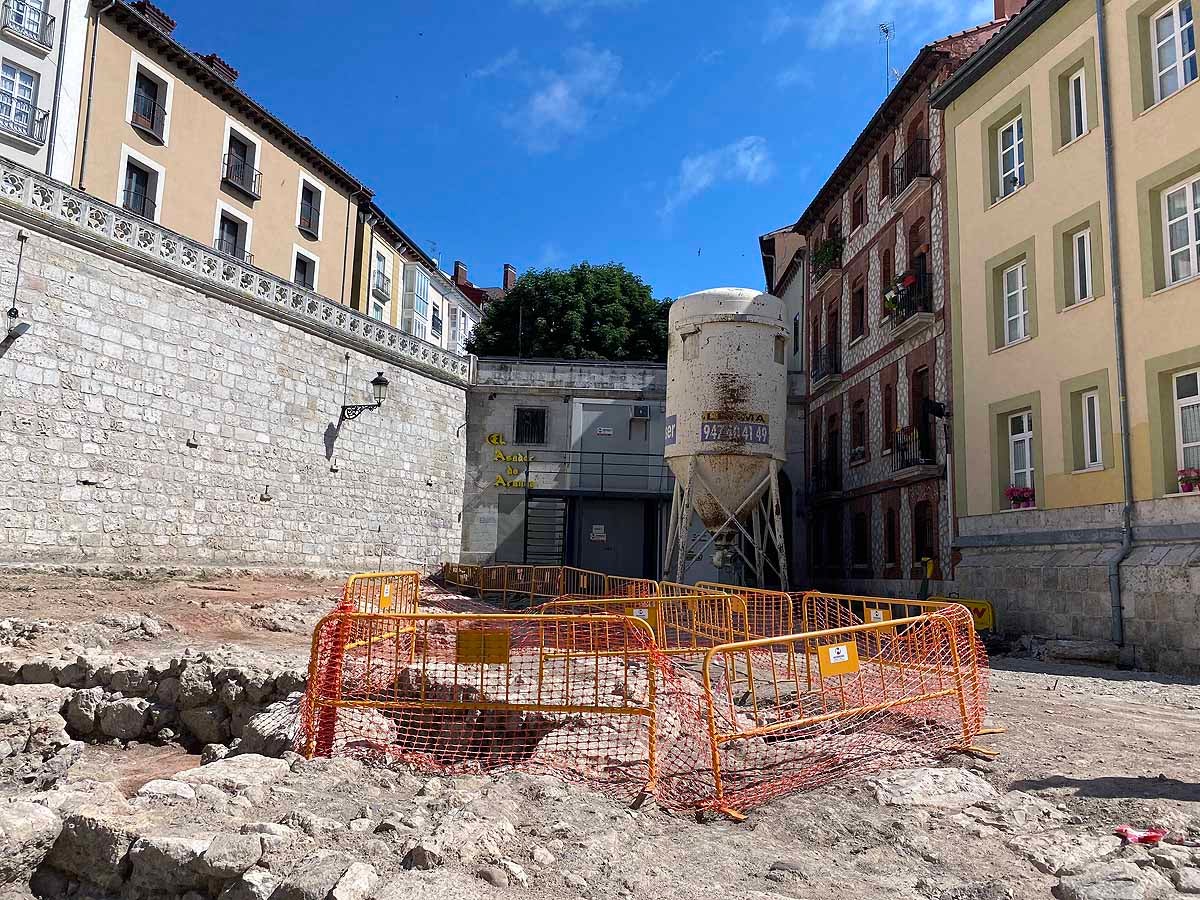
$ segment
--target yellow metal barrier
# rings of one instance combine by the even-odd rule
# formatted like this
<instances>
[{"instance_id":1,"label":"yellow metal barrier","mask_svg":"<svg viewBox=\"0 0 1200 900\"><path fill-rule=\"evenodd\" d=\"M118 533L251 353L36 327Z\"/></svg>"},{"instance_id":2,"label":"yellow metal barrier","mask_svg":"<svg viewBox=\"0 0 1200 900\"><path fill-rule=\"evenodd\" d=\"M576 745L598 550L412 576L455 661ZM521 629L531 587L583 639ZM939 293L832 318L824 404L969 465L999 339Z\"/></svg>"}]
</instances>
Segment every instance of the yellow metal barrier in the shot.
<instances>
[{"instance_id":1,"label":"yellow metal barrier","mask_svg":"<svg viewBox=\"0 0 1200 900\"><path fill-rule=\"evenodd\" d=\"M609 575L605 577L605 583L603 597L654 597L659 595L658 582L648 579Z\"/></svg>"},{"instance_id":2,"label":"yellow metal barrier","mask_svg":"<svg viewBox=\"0 0 1200 900\"><path fill-rule=\"evenodd\" d=\"M737 595L745 599L747 611L746 629L751 637L770 637L794 633L800 629L798 618L793 614L793 597L786 592L745 587L704 581L696 582L694 590L705 593L724 593Z\"/></svg>"},{"instance_id":3,"label":"yellow metal barrier","mask_svg":"<svg viewBox=\"0 0 1200 900\"><path fill-rule=\"evenodd\" d=\"M995 630L995 614L993 605L990 601L974 598L961 598L950 596L937 596L929 599L949 603L955 603L963 605L971 612L977 632L990 631Z\"/></svg>"},{"instance_id":4,"label":"yellow metal barrier","mask_svg":"<svg viewBox=\"0 0 1200 900\"><path fill-rule=\"evenodd\" d=\"M449 586L457 587L464 590L479 590L481 575L481 566L474 565L445 563L443 567L442 576L444 582Z\"/></svg>"},{"instance_id":5,"label":"yellow metal barrier","mask_svg":"<svg viewBox=\"0 0 1200 900\"><path fill-rule=\"evenodd\" d=\"M413 571L379 573L360 573L351 576L346 583L343 594L343 605L358 612L417 613L420 593L420 573Z\"/></svg>"}]
</instances>

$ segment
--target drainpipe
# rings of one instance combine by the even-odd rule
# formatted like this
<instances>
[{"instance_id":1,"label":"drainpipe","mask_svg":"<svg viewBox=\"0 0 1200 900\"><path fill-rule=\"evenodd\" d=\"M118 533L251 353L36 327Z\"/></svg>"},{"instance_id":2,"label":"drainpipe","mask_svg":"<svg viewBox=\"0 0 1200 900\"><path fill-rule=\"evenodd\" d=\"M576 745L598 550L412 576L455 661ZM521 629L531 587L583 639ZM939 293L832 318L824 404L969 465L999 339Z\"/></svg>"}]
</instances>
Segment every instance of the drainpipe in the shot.
<instances>
[{"instance_id":1,"label":"drainpipe","mask_svg":"<svg viewBox=\"0 0 1200 900\"><path fill-rule=\"evenodd\" d=\"M85 190L85 181L84 174L86 165L88 144L93 98L96 57L101 16L116 5L117 0L111 0L108 4L96 11L93 32L89 66L88 89L83 137L80 154L80 167L78 189Z\"/></svg>"},{"instance_id":2,"label":"drainpipe","mask_svg":"<svg viewBox=\"0 0 1200 900\"><path fill-rule=\"evenodd\" d=\"M70 0L64 0L62 12L62 21L59 38L59 49L57 57L57 67L55 75L55 86L53 98L53 106L48 141L45 174L51 177L62 89L63 70L66 42L67 27L70 20Z\"/></svg>"},{"instance_id":3,"label":"drainpipe","mask_svg":"<svg viewBox=\"0 0 1200 900\"><path fill-rule=\"evenodd\" d=\"M1108 67L1108 50L1106 41L1105 0L1096 0L1099 68L1105 159L1111 290L1112 294L1117 386L1120 421L1124 496L1121 517L1122 544L1119 553L1108 565L1109 588L1112 608L1112 640L1119 646L1124 646L1125 640L1120 581L1120 565L1130 554L1132 543L1133 494L1130 427L1127 392L1126 367L1119 252L1111 104Z\"/></svg>"}]
</instances>

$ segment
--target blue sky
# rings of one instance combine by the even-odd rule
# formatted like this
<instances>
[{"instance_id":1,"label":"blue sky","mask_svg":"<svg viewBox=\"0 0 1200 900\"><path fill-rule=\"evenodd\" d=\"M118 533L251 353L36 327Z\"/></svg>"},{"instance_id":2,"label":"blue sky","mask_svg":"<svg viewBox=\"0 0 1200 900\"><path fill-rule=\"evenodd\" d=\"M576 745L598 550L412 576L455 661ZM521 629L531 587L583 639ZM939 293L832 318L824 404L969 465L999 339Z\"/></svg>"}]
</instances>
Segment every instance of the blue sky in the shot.
<instances>
[{"instance_id":1,"label":"blue sky","mask_svg":"<svg viewBox=\"0 0 1200 900\"><path fill-rule=\"evenodd\" d=\"M378 0L254 0L216 10L208 0L157 0L180 22L175 35L195 52L218 52L240 71L239 85L375 189L378 202L448 270L456 257L465 260L475 283L497 285L504 262L527 268L616 260L640 274L661 298L719 285L761 286L757 235L795 220L871 115L884 94L884 61L877 23L895 21L892 65L902 71L924 42L991 18L991 0Z\"/></svg>"}]
</instances>

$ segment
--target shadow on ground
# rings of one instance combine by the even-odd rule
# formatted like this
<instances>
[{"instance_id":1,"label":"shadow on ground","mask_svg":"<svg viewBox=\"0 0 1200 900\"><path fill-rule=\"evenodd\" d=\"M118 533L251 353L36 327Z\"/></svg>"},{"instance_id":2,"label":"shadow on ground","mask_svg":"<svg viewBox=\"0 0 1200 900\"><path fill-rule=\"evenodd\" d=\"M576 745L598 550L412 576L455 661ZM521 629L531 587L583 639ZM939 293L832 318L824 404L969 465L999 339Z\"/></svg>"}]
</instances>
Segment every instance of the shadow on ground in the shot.
<instances>
[{"instance_id":1,"label":"shadow on ground","mask_svg":"<svg viewBox=\"0 0 1200 900\"><path fill-rule=\"evenodd\" d=\"M1069 790L1076 796L1109 799L1159 799L1184 802L1200 802L1200 784L1163 777L1131 777L1109 776L1086 779L1069 778L1062 776L1051 776L1046 778L1019 780L1012 783L1009 789L1022 791Z\"/></svg>"}]
</instances>

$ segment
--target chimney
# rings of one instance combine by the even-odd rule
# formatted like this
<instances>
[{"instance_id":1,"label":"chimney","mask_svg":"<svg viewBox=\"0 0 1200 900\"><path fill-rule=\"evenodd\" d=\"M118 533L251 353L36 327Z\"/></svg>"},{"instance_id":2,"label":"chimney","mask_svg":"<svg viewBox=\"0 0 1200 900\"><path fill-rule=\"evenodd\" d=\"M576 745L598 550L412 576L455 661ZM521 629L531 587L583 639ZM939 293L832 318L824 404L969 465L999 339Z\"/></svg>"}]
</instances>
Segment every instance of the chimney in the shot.
<instances>
[{"instance_id":1,"label":"chimney","mask_svg":"<svg viewBox=\"0 0 1200 900\"><path fill-rule=\"evenodd\" d=\"M1017 14L1023 7L1027 5L1028 0L994 0L995 19L1003 19Z\"/></svg>"},{"instance_id":2,"label":"chimney","mask_svg":"<svg viewBox=\"0 0 1200 900\"><path fill-rule=\"evenodd\" d=\"M136 0L132 7L155 26L166 35L171 35L176 26L176 21L169 16L161 9L147 0Z\"/></svg>"},{"instance_id":3,"label":"chimney","mask_svg":"<svg viewBox=\"0 0 1200 900\"><path fill-rule=\"evenodd\" d=\"M515 268L511 264L505 263L503 270L503 290L507 292L512 289L516 282L517 278L517 273Z\"/></svg>"},{"instance_id":4,"label":"chimney","mask_svg":"<svg viewBox=\"0 0 1200 900\"><path fill-rule=\"evenodd\" d=\"M235 82L239 74L237 70L215 53L211 53L200 57L220 78L231 83Z\"/></svg>"},{"instance_id":5,"label":"chimney","mask_svg":"<svg viewBox=\"0 0 1200 900\"><path fill-rule=\"evenodd\" d=\"M453 271L453 280L456 286L462 287L469 283L467 277L468 271L467 266L460 260L455 260Z\"/></svg>"}]
</instances>

